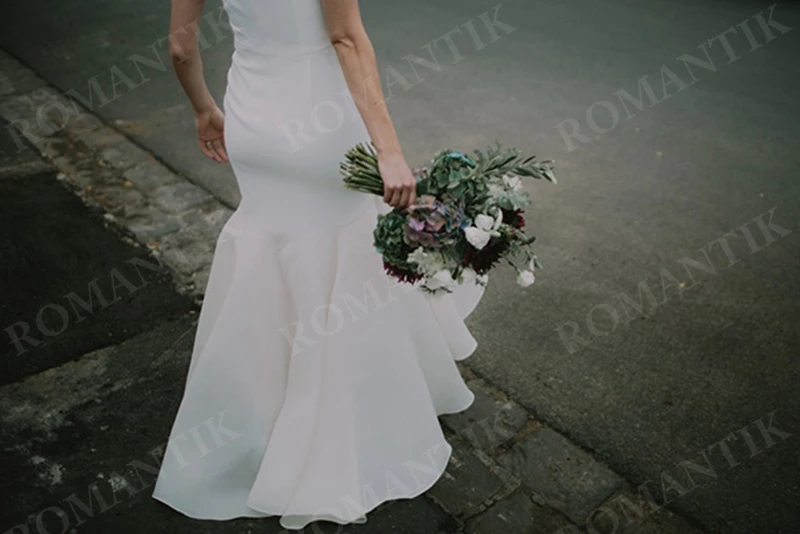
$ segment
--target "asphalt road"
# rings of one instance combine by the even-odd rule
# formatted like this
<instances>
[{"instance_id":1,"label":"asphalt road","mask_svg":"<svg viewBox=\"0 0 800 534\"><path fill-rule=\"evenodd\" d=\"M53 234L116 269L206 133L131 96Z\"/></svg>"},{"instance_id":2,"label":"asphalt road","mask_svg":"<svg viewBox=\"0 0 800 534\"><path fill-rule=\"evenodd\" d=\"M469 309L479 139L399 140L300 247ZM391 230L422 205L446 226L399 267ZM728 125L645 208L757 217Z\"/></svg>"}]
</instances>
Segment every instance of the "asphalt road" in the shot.
<instances>
[{"instance_id":1,"label":"asphalt road","mask_svg":"<svg viewBox=\"0 0 800 534\"><path fill-rule=\"evenodd\" d=\"M363 12L391 96L389 103L409 160L418 165L445 146L470 150L497 140L557 160L559 185L530 184L536 201L526 218L540 239L538 253L544 266L534 286L520 292L508 272L495 278L470 323L481 347L470 361L472 368L639 485L647 481L653 494L713 533L796 532L800 527L796 504L800 498L800 410L797 301L800 293L798 150L800 7L785 3L746 1L631 0L505 1L499 8L494 42L480 14L492 19L498 4L483 0L362 3ZM171 165L234 206L239 199L230 169L202 160L194 145L191 114L167 62L168 3L151 1L72 3L31 0L7 5L0 26L0 44L62 90L88 95L94 79L106 94L106 104L94 89L93 109ZM233 42L229 32L216 33L206 20L206 74L214 94L221 100ZM412 53L430 59L433 52L441 68L416 67L419 79L405 57ZM135 55L162 59L139 73L128 57ZM687 467L683 461L705 466L704 473Z\"/></svg>"}]
</instances>

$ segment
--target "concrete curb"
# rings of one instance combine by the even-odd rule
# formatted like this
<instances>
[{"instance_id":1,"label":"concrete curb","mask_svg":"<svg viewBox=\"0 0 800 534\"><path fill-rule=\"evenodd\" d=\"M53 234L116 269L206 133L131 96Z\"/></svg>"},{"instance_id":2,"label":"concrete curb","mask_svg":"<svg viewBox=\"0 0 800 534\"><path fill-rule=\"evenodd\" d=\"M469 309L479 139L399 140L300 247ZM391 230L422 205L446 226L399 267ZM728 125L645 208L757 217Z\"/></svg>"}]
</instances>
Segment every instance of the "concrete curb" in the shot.
<instances>
[{"instance_id":1,"label":"concrete curb","mask_svg":"<svg viewBox=\"0 0 800 534\"><path fill-rule=\"evenodd\" d=\"M174 272L179 291L200 299L206 284L211 260L218 233L233 211L201 188L176 174L129 139L50 86L7 54L0 50L0 115L11 124L2 135L14 136L21 151L28 149L19 140L23 138L33 145L59 172L58 178L71 185L77 195L88 205L101 208L108 219L130 234L137 242L150 248L162 263Z\"/></svg>"}]
</instances>

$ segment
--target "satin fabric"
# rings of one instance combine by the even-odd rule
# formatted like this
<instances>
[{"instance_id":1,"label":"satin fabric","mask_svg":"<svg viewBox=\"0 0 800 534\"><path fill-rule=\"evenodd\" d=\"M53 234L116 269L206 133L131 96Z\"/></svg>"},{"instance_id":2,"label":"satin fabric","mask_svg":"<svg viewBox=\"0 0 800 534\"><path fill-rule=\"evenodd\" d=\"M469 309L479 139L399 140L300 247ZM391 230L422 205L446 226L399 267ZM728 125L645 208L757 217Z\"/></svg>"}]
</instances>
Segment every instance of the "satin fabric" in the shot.
<instances>
[{"instance_id":1,"label":"satin fabric","mask_svg":"<svg viewBox=\"0 0 800 534\"><path fill-rule=\"evenodd\" d=\"M460 286L452 295L431 296L387 276L371 241L377 215L389 209L380 198L344 189L338 167L347 148L370 139L351 97L316 0L224 0L236 41L224 100L226 144L243 200L223 228L217 243L184 389L152 496L192 518L222 520L240 517L277 516L285 529L299 529L316 520L363 524L367 513L386 500L416 497L431 487L443 474L452 451L436 416L465 410L474 400L455 363L473 353L477 343L463 322L484 294L478 285Z\"/></svg>"}]
</instances>

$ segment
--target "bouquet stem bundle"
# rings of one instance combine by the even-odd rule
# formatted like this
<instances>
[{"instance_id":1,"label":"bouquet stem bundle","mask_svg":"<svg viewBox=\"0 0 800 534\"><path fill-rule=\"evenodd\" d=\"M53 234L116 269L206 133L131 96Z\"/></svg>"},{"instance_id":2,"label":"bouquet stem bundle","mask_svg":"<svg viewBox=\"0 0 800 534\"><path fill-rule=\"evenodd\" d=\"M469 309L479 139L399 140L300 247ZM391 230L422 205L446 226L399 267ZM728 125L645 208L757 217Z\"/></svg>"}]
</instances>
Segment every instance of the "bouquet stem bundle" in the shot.
<instances>
[{"instance_id":1,"label":"bouquet stem bundle","mask_svg":"<svg viewBox=\"0 0 800 534\"><path fill-rule=\"evenodd\" d=\"M384 192L383 187L383 182L378 169L377 153L371 143L367 144L361 143L350 149L345 155L346 161L340 164L340 169L345 176L344 181L346 187L358 191L383 196Z\"/></svg>"}]
</instances>

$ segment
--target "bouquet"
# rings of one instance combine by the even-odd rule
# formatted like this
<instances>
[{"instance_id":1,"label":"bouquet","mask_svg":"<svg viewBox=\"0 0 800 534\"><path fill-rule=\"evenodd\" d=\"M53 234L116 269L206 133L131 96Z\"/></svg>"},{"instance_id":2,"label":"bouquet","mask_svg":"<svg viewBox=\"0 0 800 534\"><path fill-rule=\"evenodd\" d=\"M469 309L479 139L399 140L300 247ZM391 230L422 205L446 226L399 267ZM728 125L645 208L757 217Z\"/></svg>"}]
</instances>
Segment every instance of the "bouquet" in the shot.
<instances>
[{"instance_id":1,"label":"bouquet","mask_svg":"<svg viewBox=\"0 0 800 534\"><path fill-rule=\"evenodd\" d=\"M517 149L504 149L496 142L484 151L474 150L475 157L471 158L455 150L443 150L436 154L429 167L417 176L417 202L406 210L395 209L379 216L373 235L375 248L382 256L384 268L391 275L404 282L413 283L420 281L422 290L433 293L450 292L455 285L465 283L486 284L489 271L503 259L517 271L517 283L524 287L534 283L534 269L540 267L532 248L535 238L524 234L524 208L530 204L530 196L522 190L521 176L556 182L551 161L535 162L535 156L521 157ZM340 166L346 188L383 196L383 183L378 168L377 155L373 145L360 143L349 150Z\"/></svg>"}]
</instances>

